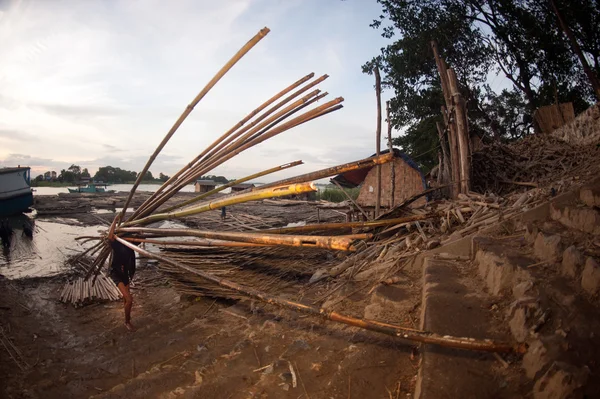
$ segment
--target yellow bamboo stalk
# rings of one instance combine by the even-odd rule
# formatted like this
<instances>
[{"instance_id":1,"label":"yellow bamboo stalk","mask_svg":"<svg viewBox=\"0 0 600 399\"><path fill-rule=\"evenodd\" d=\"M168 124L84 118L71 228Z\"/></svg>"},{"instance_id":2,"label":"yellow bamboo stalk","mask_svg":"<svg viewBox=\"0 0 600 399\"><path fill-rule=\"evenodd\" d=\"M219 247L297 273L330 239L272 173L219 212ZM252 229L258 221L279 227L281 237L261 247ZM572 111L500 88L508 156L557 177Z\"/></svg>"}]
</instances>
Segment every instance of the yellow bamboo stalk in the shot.
<instances>
[{"instance_id":1,"label":"yellow bamboo stalk","mask_svg":"<svg viewBox=\"0 0 600 399\"><path fill-rule=\"evenodd\" d=\"M320 90L317 89L299 99L267 119L256 125L255 121L243 129L237 132L218 146L220 150L217 154L213 154L208 158L203 159L200 163L194 166L189 170L185 172L176 184L170 188L160 197L142 211L138 212L137 217L145 217L153 211L183 187L215 167L231 157L223 159L224 156L244 144L246 139L296 108L300 107L319 94ZM244 149L234 154L235 155L255 144L252 145L244 147ZM225 143L230 143L224 148L220 149ZM243 136L239 137L243 132L247 132ZM235 138L234 143L229 142ZM213 165L208 168L207 164Z\"/></svg>"},{"instance_id":2,"label":"yellow bamboo stalk","mask_svg":"<svg viewBox=\"0 0 600 399\"><path fill-rule=\"evenodd\" d=\"M116 217L121 221L137 188L149 169L156 157L194 108L201 100L227 72L251 49L263 38L269 33L269 29L266 27L262 29L239 50L217 73L207 84L186 108L156 149L138 176L128 196L122 211Z\"/></svg>"},{"instance_id":3,"label":"yellow bamboo stalk","mask_svg":"<svg viewBox=\"0 0 600 399\"><path fill-rule=\"evenodd\" d=\"M169 212L150 215L144 218L136 220L130 220L122 225L126 226L141 225L163 220L180 218L228 206L267 198L278 197L316 191L317 189L313 183L305 183L301 184L286 185L252 192L215 200L196 207L174 212Z\"/></svg>"},{"instance_id":4,"label":"yellow bamboo stalk","mask_svg":"<svg viewBox=\"0 0 600 399\"><path fill-rule=\"evenodd\" d=\"M185 236L189 236L228 241L234 241L258 244L298 247L312 247L344 251L355 251L356 249L352 244L356 239L351 236L317 236L295 235L285 235L269 234L250 232L226 232L192 229L188 228L182 229L154 228L140 227L120 227L118 233L150 234L154 237L162 237L172 236L176 237Z\"/></svg>"},{"instance_id":5,"label":"yellow bamboo stalk","mask_svg":"<svg viewBox=\"0 0 600 399\"><path fill-rule=\"evenodd\" d=\"M156 197L174 182L185 172L191 168L195 164L210 151L255 116L261 112L267 107L292 90L303 84L314 77L314 73L310 73L292 84L285 89L281 91L251 112L234 126L217 139L184 167L170 178L138 208L132 217L132 220L136 218L140 211L145 209L147 205L153 202ZM265 116L260 115L263 117L267 116L270 111L267 111Z\"/></svg>"},{"instance_id":6,"label":"yellow bamboo stalk","mask_svg":"<svg viewBox=\"0 0 600 399\"><path fill-rule=\"evenodd\" d=\"M286 131L312 118L314 119L316 115L321 115L332 108L336 108L336 105L340 103L344 100L341 96L335 99L311 110L285 123L270 130L235 149L230 151L225 155L220 156L195 174L190 181L202 175L227 161L242 152L268 139ZM176 188L169 196L166 195L156 200L141 216L145 216L154 211L180 188ZM269 185L270 189L274 185Z\"/></svg>"},{"instance_id":7,"label":"yellow bamboo stalk","mask_svg":"<svg viewBox=\"0 0 600 399\"><path fill-rule=\"evenodd\" d=\"M302 226L286 227L261 230L261 232L276 234L282 234L302 232L308 232L324 230L350 229L353 228L372 228L407 223L422 220L427 220L440 214L437 213L427 213L429 214L416 215L399 218L365 221L334 223L311 224Z\"/></svg>"},{"instance_id":8,"label":"yellow bamboo stalk","mask_svg":"<svg viewBox=\"0 0 600 399\"><path fill-rule=\"evenodd\" d=\"M303 161L299 160L289 163L285 164L260 172L247 176L243 178L237 179L219 187L186 201L168 208L164 209L163 212L169 212L183 207L199 201L211 195L215 194L233 186L243 183L247 181L267 175L272 173L303 164Z\"/></svg>"}]
</instances>

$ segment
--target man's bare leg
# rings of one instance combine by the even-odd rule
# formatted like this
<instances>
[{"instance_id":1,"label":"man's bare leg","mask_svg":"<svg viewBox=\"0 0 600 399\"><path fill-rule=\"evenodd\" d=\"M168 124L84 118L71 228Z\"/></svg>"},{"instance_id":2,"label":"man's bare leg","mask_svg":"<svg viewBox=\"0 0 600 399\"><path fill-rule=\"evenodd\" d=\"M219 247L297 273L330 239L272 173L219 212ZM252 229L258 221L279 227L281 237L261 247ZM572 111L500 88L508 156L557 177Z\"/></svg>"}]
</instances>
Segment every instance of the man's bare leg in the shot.
<instances>
[{"instance_id":1,"label":"man's bare leg","mask_svg":"<svg viewBox=\"0 0 600 399\"><path fill-rule=\"evenodd\" d=\"M132 295L129 290L129 286L124 285L121 281L117 286L123 296L124 303L125 323L126 328L130 331L136 331L135 327L131 323L131 312L133 301Z\"/></svg>"}]
</instances>

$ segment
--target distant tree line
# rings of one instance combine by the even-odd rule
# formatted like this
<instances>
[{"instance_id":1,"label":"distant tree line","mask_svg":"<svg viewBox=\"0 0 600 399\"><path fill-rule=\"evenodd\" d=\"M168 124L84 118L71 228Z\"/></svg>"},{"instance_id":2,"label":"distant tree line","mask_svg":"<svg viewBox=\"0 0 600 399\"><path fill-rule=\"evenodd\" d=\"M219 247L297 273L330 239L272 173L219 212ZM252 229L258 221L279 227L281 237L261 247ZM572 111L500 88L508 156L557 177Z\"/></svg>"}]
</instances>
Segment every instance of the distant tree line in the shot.
<instances>
[{"instance_id":1,"label":"distant tree line","mask_svg":"<svg viewBox=\"0 0 600 399\"><path fill-rule=\"evenodd\" d=\"M223 176L210 175L206 175L199 178L199 180L210 180L214 181L218 183L225 184L229 183L230 180Z\"/></svg>"},{"instance_id":2,"label":"distant tree line","mask_svg":"<svg viewBox=\"0 0 600 399\"><path fill-rule=\"evenodd\" d=\"M118 167L104 166L99 168L93 177L93 180L97 182L114 183L123 183L132 182L137 179L138 173L134 171L129 171ZM69 168L60 170L62 171L57 176L55 181L62 183L69 183L74 184L84 180L91 180L92 178L87 168L82 168L78 165L72 164ZM167 181L170 177L160 172L158 178L155 178L149 170L141 181L146 182L162 182ZM44 175L38 175L35 179L36 182L41 182L45 180Z\"/></svg>"},{"instance_id":3,"label":"distant tree line","mask_svg":"<svg viewBox=\"0 0 600 399\"><path fill-rule=\"evenodd\" d=\"M381 49L381 53L363 65L363 73L372 74L375 65L381 69L383 87L394 91L390 103L391 121L395 129L403 129L403 135L394 139L394 144L399 146L426 169L437 163L437 148L439 144L436 122L442 122L440 107L444 102L440 81L430 42L435 39L442 56L456 72L467 107L470 133L492 140L511 141L532 133L538 130L532 114L538 107L559 102L572 102L576 113L581 112L600 98L597 82L600 71L600 2L596 0L378 0L384 10L371 26L382 31L382 36L392 41L389 45Z\"/></svg>"}]
</instances>

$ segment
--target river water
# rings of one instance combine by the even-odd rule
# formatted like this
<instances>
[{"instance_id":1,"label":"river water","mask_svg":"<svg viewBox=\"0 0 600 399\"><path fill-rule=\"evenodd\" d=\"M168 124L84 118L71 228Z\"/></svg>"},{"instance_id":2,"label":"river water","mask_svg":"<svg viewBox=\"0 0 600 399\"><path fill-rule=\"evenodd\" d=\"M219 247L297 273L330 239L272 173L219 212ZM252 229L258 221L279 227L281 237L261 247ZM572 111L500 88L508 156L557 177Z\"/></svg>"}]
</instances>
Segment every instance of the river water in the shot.
<instances>
[{"instance_id":1,"label":"river water","mask_svg":"<svg viewBox=\"0 0 600 399\"><path fill-rule=\"evenodd\" d=\"M68 187L33 187L34 191L34 195L55 195L61 193L68 193ZM117 192L129 192L133 186L132 184L113 184L108 187L109 190L114 190ZM137 189L137 191L154 192L161 186L157 184L140 184ZM194 185L187 185L180 190L183 192L194 192ZM77 186L73 186L70 188L74 188Z\"/></svg>"}]
</instances>

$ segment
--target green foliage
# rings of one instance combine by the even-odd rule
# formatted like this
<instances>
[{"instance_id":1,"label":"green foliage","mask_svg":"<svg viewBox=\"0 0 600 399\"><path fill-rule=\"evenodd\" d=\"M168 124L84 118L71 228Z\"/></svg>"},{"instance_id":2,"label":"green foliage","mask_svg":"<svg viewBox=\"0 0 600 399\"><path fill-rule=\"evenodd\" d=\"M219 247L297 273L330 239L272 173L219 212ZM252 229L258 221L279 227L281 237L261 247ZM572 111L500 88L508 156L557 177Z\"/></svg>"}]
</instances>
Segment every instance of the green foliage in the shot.
<instances>
[{"instance_id":1,"label":"green foliage","mask_svg":"<svg viewBox=\"0 0 600 399\"><path fill-rule=\"evenodd\" d=\"M170 176L166 175L161 172L160 174L159 172L159 180L164 182L170 179Z\"/></svg>"},{"instance_id":2,"label":"green foliage","mask_svg":"<svg viewBox=\"0 0 600 399\"><path fill-rule=\"evenodd\" d=\"M329 188L329 187L324 190L318 192L317 199L319 200L323 200L337 203L342 202L347 200L347 196L337 187ZM357 198L361 188L357 188L345 189L346 193L347 193L355 200Z\"/></svg>"},{"instance_id":3,"label":"green foliage","mask_svg":"<svg viewBox=\"0 0 600 399\"><path fill-rule=\"evenodd\" d=\"M592 100L591 87L560 28L548 1L522 0L377 0L383 6L383 14L371 26L382 31L382 36L394 40L362 68L364 72L370 74L376 64L383 72L383 87L394 91L390 104L392 125L405 133L394 142L412 157L427 153L415 160L426 169L437 163L438 136L435 121L441 121L440 106L445 104L430 42L436 40L441 55L456 72L466 102L471 133L503 140L512 140L531 133L534 129L533 112L538 107L556 102L573 102L576 112L586 109ZM576 5L567 0L555 0L597 72L600 72L600 8L595 0L578 0ZM510 88L489 87L488 77L495 74L511 84Z\"/></svg>"},{"instance_id":4,"label":"green foliage","mask_svg":"<svg viewBox=\"0 0 600 399\"><path fill-rule=\"evenodd\" d=\"M94 176L94 181L101 181L107 183L123 183L131 181L135 181L137 177L137 172L124 170L118 167L105 166L99 168L99 169Z\"/></svg>"}]
</instances>

